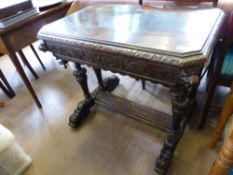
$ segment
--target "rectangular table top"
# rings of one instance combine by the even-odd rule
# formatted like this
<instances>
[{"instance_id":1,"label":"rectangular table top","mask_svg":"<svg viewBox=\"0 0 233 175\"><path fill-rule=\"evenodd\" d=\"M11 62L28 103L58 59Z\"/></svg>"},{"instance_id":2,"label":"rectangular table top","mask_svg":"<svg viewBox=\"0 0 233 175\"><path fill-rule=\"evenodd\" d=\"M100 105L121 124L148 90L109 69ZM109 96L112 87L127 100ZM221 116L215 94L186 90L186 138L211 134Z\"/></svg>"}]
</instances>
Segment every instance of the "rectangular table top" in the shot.
<instances>
[{"instance_id":1,"label":"rectangular table top","mask_svg":"<svg viewBox=\"0 0 233 175\"><path fill-rule=\"evenodd\" d=\"M209 55L214 43L215 43L217 34L220 28L224 18L224 14L220 9L214 8L201 8L189 6L184 6L169 8L160 8L136 5L94 5L77 12L60 20L46 26L39 32L39 38L43 39L45 37L48 39L56 38L64 41L71 40L75 41L80 45L87 47L100 47L110 51L120 52L128 54L133 54L140 57L152 59L162 62L169 62L173 64L180 64L182 65L188 62L193 62L193 60L204 62ZM83 42L81 44L77 42Z\"/></svg>"}]
</instances>

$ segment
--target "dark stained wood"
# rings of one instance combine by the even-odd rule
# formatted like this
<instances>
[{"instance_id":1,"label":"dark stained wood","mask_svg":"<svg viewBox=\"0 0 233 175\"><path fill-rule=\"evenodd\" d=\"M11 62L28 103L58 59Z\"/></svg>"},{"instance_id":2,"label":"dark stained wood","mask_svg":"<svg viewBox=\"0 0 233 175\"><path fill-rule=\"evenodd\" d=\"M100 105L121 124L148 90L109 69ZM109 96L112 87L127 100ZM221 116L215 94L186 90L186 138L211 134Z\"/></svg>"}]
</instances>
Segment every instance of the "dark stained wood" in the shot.
<instances>
[{"instance_id":1,"label":"dark stained wood","mask_svg":"<svg viewBox=\"0 0 233 175\"><path fill-rule=\"evenodd\" d=\"M15 95L15 93L8 82L6 78L0 68L0 78L3 83L4 88L5 86L6 91L5 91L9 98L13 98Z\"/></svg>"},{"instance_id":2,"label":"dark stained wood","mask_svg":"<svg viewBox=\"0 0 233 175\"><path fill-rule=\"evenodd\" d=\"M36 57L39 62L44 70L45 72L46 68L42 62L40 58L33 45L34 44L31 44L29 45Z\"/></svg>"},{"instance_id":3,"label":"dark stained wood","mask_svg":"<svg viewBox=\"0 0 233 175\"><path fill-rule=\"evenodd\" d=\"M81 66L80 64L76 63L75 66L76 69L75 70L73 73L74 76L79 83L81 87L83 90L85 98L91 98L91 96L88 88L87 81L86 69L82 67Z\"/></svg>"},{"instance_id":4,"label":"dark stained wood","mask_svg":"<svg viewBox=\"0 0 233 175\"><path fill-rule=\"evenodd\" d=\"M55 19L54 16L56 17L58 14L58 16L62 14L60 13L63 12L63 16L65 15L63 10L65 9L65 13L68 10L72 2L65 2L60 5L50 9L42 11L39 14L29 18L21 21L15 24L1 30L0 31L0 35L2 35L4 33L9 32L9 31L26 24L30 24L28 23L33 22L39 20L43 20L44 18L48 18L50 19L46 19L47 23L50 21L51 22ZM45 22L44 25L46 24ZM56 19L58 19L57 17Z\"/></svg>"},{"instance_id":5,"label":"dark stained wood","mask_svg":"<svg viewBox=\"0 0 233 175\"><path fill-rule=\"evenodd\" d=\"M32 1L30 0L23 0L19 1L15 1L14 3L12 3L13 1L5 1L4 3L0 4L0 19L2 19L8 17L17 13L21 11L23 11L29 9L33 7ZM4 8L3 6L4 4Z\"/></svg>"},{"instance_id":6,"label":"dark stained wood","mask_svg":"<svg viewBox=\"0 0 233 175\"><path fill-rule=\"evenodd\" d=\"M22 50L19 50L18 52L20 56L20 57L23 62L27 67L33 75L35 78L36 79L38 79L39 78L35 71L34 70L31 66L27 59L26 58Z\"/></svg>"},{"instance_id":7,"label":"dark stained wood","mask_svg":"<svg viewBox=\"0 0 233 175\"><path fill-rule=\"evenodd\" d=\"M85 97L83 101L79 102L76 108L73 113L70 117L69 120L69 125L74 128L79 127L84 119L87 117L90 112L90 110L95 103L96 96L102 91L109 92L113 91L118 85L119 84L119 80L116 76L102 80L100 70L96 69L95 70L99 83L99 87L90 94L87 83L87 80L86 69L82 67L81 66L79 63L75 63L75 68L77 68L73 71L73 75L80 85L84 93L84 97Z\"/></svg>"},{"instance_id":8,"label":"dark stained wood","mask_svg":"<svg viewBox=\"0 0 233 175\"><path fill-rule=\"evenodd\" d=\"M96 95L95 102L97 104L108 108L114 111L121 113L125 115L146 123L156 127L164 131L169 132L171 128L171 126L172 116L170 115L145 106L140 105L129 100L124 99L108 93L105 93L101 92Z\"/></svg>"},{"instance_id":9,"label":"dark stained wood","mask_svg":"<svg viewBox=\"0 0 233 175\"><path fill-rule=\"evenodd\" d=\"M179 76L180 68L152 61L153 60L144 60L140 58L136 58L128 56L122 57L122 54L116 54L112 55L112 54L101 51L86 49L75 47L70 47L64 43L63 47L55 42L50 41L45 43L47 45L42 44L40 47L46 50L47 49L57 51L53 53L58 59L63 60L74 62L78 62L81 64L87 64L96 68L100 68L104 70L111 70L112 72L116 72L120 73L124 75L128 75L134 78L148 80L159 83L169 86L173 86ZM193 66L188 68L193 69ZM132 64L125 64L129 62ZM198 64L196 68L200 67Z\"/></svg>"},{"instance_id":10,"label":"dark stained wood","mask_svg":"<svg viewBox=\"0 0 233 175\"><path fill-rule=\"evenodd\" d=\"M103 88L104 88L103 79L102 78L101 69L94 69L94 71L96 75L98 82L99 86Z\"/></svg>"},{"instance_id":11,"label":"dark stained wood","mask_svg":"<svg viewBox=\"0 0 233 175\"><path fill-rule=\"evenodd\" d=\"M185 126L186 125L190 115L190 113L195 101L195 96L190 95L193 89L194 89L199 82L199 73L195 71L189 75L183 76L185 77L180 77L175 86L171 88L172 104L172 128L170 133L166 140L165 139L164 144L159 156L156 161L156 168L155 166L156 171L160 173L160 174L164 174L168 169L171 164L172 157L176 148L176 147L182 136L184 132ZM190 78L189 82L186 78Z\"/></svg>"},{"instance_id":12,"label":"dark stained wood","mask_svg":"<svg viewBox=\"0 0 233 175\"><path fill-rule=\"evenodd\" d=\"M146 90L145 89L145 87L146 83L143 79L142 82L142 89Z\"/></svg>"},{"instance_id":13,"label":"dark stained wood","mask_svg":"<svg viewBox=\"0 0 233 175\"><path fill-rule=\"evenodd\" d=\"M48 10L40 12L39 14L27 19L21 21L2 30L0 30L0 53L7 54L8 54L10 58L24 82L24 83L31 94L36 103L40 108L42 107L37 96L36 95L32 86L20 64L18 59L15 53L33 42L37 40L37 33L42 26L48 23L60 18L64 16L71 4L71 2L65 2L58 6Z\"/></svg>"},{"instance_id":14,"label":"dark stained wood","mask_svg":"<svg viewBox=\"0 0 233 175\"><path fill-rule=\"evenodd\" d=\"M94 103L108 108L121 113L149 124L159 128L167 132L169 132L171 128L171 124L172 118L169 114L164 113L148 107L140 105L131 101L112 95L108 93L103 93L106 91L111 91L115 88L118 83L115 83L120 80L113 78L102 81L101 70L99 69L94 69L96 74L99 85L99 87L90 94L87 85L86 69L81 67L80 65L76 63L76 69L73 73L77 81L78 81L84 92L85 100L81 102L81 107L80 103L75 111L71 116L69 125L73 127L78 127L84 119L89 113L90 109ZM82 112L77 113L77 109L80 111L83 109ZM83 107L83 102L86 105ZM89 105L86 104L88 101ZM113 87L109 87L113 85ZM85 115L85 117L82 116Z\"/></svg>"},{"instance_id":15,"label":"dark stained wood","mask_svg":"<svg viewBox=\"0 0 233 175\"><path fill-rule=\"evenodd\" d=\"M85 99L78 104L77 107L69 119L69 125L72 127L79 127L84 119L88 116L89 113L91 108L94 104L94 101L90 93L88 88L87 81L86 69L82 67L81 66L80 64L76 63L75 64L75 69L73 72L73 74L75 78L80 85L84 93L84 95Z\"/></svg>"},{"instance_id":16,"label":"dark stained wood","mask_svg":"<svg viewBox=\"0 0 233 175\"><path fill-rule=\"evenodd\" d=\"M8 41L3 38L4 43L8 46L7 48L7 52L18 72L25 84L32 96L34 100L39 108L42 108L42 106L38 98L37 97L35 92L33 88L24 71L19 61L15 52L11 46L12 45L8 43Z\"/></svg>"},{"instance_id":17,"label":"dark stained wood","mask_svg":"<svg viewBox=\"0 0 233 175\"><path fill-rule=\"evenodd\" d=\"M40 48L45 51L51 51L56 58L66 65L68 61L75 63L76 70L74 72L74 76L81 86L85 96L84 100L80 102L72 115L71 115L69 124L73 127L78 127L87 116L94 104L98 104L106 106L129 116L149 122L158 122L157 126L164 129L170 122L170 130L159 156L156 161L155 166L155 170L160 174L166 174L171 164L172 158L177 145L182 137L191 112L195 103L195 96L197 87L200 81L200 72L202 71L204 62L203 58L208 58L212 52L214 43L217 41L218 32L222 25L224 18L217 9L210 9L218 11L216 16L209 16L216 22L212 25L217 30L210 30L208 35L203 36L208 42L205 48L209 48L208 54L203 50L194 53L191 47L186 57L178 51L176 55L171 51L179 41L181 46L187 47L187 39L182 38L185 32L190 32L190 28L187 28L183 25L178 25L181 31L179 40L172 29L168 25L169 41L175 45L171 45L160 52L157 47L164 43L159 43L151 40L138 45L139 41L151 36L145 36L146 32L154 32L154 36L160 36L164 34L161 28L172 22L176 25L183 20L176 18L177 24L171 15L169 19L166 15L166 22L157 29L156 21L150 20L150 26L142 25L145 23L133 23L137 29L137 33L128 31L122 42L115 42L115 35L119 34L117 30L112 30L112 26L106 24L114 24L118 15L123 16L120 12L120 6L110 5L112 6L96 6L83 10L53 24L42 29L38 36L45 41ZM168 115L160 113L149 108L137 105L127 100L116 97L108 94L119 84L119 79L115 77L102 81L100 69L107 70L125 75L128 75L137 79L148 80L156 83L160 83L170 88L170 92L172 97L172 116L169 121ZM81 67L80 64L90 65L94 68L100 86L92 93L88 92L86 70ZM125 9L125 14L134 16L135 14L143 16L154 10L159 13L167 14L166 9L157 11L153 8L141 6L133 6L127 5ZM91 16L90 20L85 18L82 24L86 22L90 28L82 28L80 23L74 19L84 15ZM74 25L69 28L54 31L52 28L67 24ZM107 22L102 17L105 8L108 13L111 9L111 16ZM191 7L178 7L184 12ZM189 41L191 45L196 42L194 38ZM174 8L175 15L181 12ZM183 15L184 20L191 20ZM149 47L151 43L154 43L152 48ZM78 38L82 32L82 39ZM164 117L154 117L159 115L160 114ZM191 9L193 16L195 12ZM138 13L139 8L142 11ZM204 20L210 20L209 17ZM135 46L135 40L138 47ZM126 30L129 28L125 26ZM204 26L208 28L211 26Z\"/></svg>"},{"instance_id":18,"label":"dark stained wood","mask_svg":"<svg viewBox=\"0 0 233 175\"><path fill-rule=\"evenodd\" d=\"M0 87L9 98L13 98L15 95L15 93L8 82L6 78L0 68Z\"/></svg>"},{"instance_id":19,"label":"dark stained wood","mask_svg":"<svg viewBox=\"0 0 233 175\"><path fill-rule=\"evenodd\" d=\"M123 113L129 116L135 115L134 117L151 123L158 122L157 127L169 131L169 136L165 141L160 156L157 158L155 170L161 174L165 174L168 170L171 164L171 161L176 147L183 134L186 125L190 115L189 115L195 101L195 91L199 83L200 79L199 80L200 73L203 67L202 65L195 65L187 67L184 69L180 69L174 66L152 62L141 59L115 54L113 55L106 52L99 51L80 48L51 41L48 40L39 47L43 50L49 50L60 60L75 62L79 74L73 73L82 88L83 86L84 82L80 81L86 73L78 64L86 64L91 66L97 70L101 68L105 70L109 70L133 77L139 79L149 80L153 82L159 82L171 88L172 102L172 110L173 114L170 121L165 113L158 113L158 111L151 111L150 109L142 107L140 111L133 108L134 103L125 100L125 102L116 97L102 96L106 98L100 99L99 92L103 91L103 88L99 87L97 93L93 92L90 96L93 98L88 98L90 93L86 88L83 88L85 99L79 103L73 114L70 116L69 125L72 127L79 127L82 122L87 116L89 113L91 108L95 103L107 106ZM151 118L154 113L157 116L161 114L162 117L154 117L153 121ZM171 125L170 129L165 127L170 123ZM104 91L109 91L105 88L109 86L104 86ZM124 64L131 62L133 64ZM113 58L110 61L109 58ZM97 74L97 80L99 75ZM116 83L110 83L110 85ZM126 104L123 107L122 104ZM124 109L128 107L128 110ZM116 86L114 86L113 90Z\"/></svg>"},{"instance_id":20,"label":"dark stained wood","mask_svg":"<svg viewBox=\"0 0 233 175\"><path fill-rule=\"evenodd\" d=\"M68 10L69 4L66 4L66 6L62 5L63 8L59 7L60 8L56 7L53 9L48 10L44 12L42 12L37 16L24 20L21 22L17 23L14 25L10 26L2 31L0 29L0 36L5 36L10 43L15 43L12 45L14 50L17 51L27 46L37 40L37 34L41 27L64 16Z\"/></svg>"},{"instance_id":21,"label":"dark stained wood","mask_svg":"<svg viewBox=\"0 0 233 175\"><path fill-rule=\"evenodd\" d=\"M12 98L14 95L11 94L9 90L8 92L8 90L0 80L0 90L1 88L3 92L10 98Z\"/></svg>"}]
</instances>

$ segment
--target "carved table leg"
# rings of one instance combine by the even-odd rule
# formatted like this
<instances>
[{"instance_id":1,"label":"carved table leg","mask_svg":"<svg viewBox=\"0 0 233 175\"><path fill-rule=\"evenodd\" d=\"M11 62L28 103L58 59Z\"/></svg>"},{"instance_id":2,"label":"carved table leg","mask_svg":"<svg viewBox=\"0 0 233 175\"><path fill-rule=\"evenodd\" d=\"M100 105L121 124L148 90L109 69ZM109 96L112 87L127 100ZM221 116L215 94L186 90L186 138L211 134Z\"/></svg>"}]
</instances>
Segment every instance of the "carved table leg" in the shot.
<instances>
[{"instance_id":1,"label":"carved table leg","mask_svg":"<svg viewBox=\"0 0 233 175\"><path fill-rule=\"evenodd\" d=\"M102 78L101 69L97 69L93 68L97 78L99 86L102 88L104 88L103 79Z\"/></svg>"},{"instance_id":2,"label":"carved table leg","mask_svg":"<svg viewBox=\"0 0 233 175\"><path fill-rule=\"evenodd\" d=\"M172 110L173 114L172 119L172 128L169 135L165 141L162 149L159 156L156 161L156 165L155 170L156 171L161 174L166 174L166 173L169 168L171 164L172 158L177 145L182 136L191 110L194 104L194 97L192 93L194 91L199 80L198 77L194 77L196 81L191 80L189 77L185 78L186 77L181 77L181 78L177 83L175 87L171 89L172 101Z\"/></svg>"},{"instance_id":3,"label":"carved table leg","mask_svg":"<svg viewBox=\"0 0 233 175\"><path fill-rule=\"evenodd\" d=\"M89 113L91 108L94 104L94 100L92 98L88 88L87 80L86 69L82 67L81 66L79 63L75 63L75 69L73 72L73 74L76 79L79 83L84 93L84 95L85 99L79 103L77 107L69 119L69 125L72 127L78 127L87 116Z\"/></svg>"},{"instance_id":4,"label":"carved table leg","mask_svg":"<svg viewBox=\"0 0 233 175\"><path fill-rule=\"evenodd\" d=\"M94 69L94 70L96 74L99 85L96 90L92 93L90 94L88 87L87 80L86 69L82 67L81 66L79 63L75 63L75 66L76 70L74 70L73 74L76 79L79 83L84 93L84 95L85 99L79 103L77 107L69 119L69 125L74 128L75 127L79 127L82 122L88 115L92 106L95 104L95 98L98 93L102 91L110 92L116 88L118 86L119 82L119 78L115 76L107 78L103 80L102 78L101 71L100 69Z\"/></svg>"}]
</instances>

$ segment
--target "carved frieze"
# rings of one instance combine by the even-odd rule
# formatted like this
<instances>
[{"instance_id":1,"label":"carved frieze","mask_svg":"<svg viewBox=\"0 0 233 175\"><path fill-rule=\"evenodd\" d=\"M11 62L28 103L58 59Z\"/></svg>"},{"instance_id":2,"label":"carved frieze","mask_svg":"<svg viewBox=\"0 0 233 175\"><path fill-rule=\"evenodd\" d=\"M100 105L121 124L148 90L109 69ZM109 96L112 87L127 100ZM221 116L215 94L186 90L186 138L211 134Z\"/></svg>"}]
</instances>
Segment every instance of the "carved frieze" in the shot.
<instances>
[{"instance_id":1,"label":"carved frieze","mask_svg":"<svg viewBox=\"0 0 233 175\"><path fill-rule=\"evenodd\" d=\"M131 76L137 78L144 79L160 83L171 86L175 83L179 75L180 68L172 66L159 63L158 62L140 58L127 56L120 54L113 54L106 52L94 50L78 48L79 47L71 46L67 47L67 45L50 42L45 42L50 51L59 59L71 61L76 61L82 63L88 64L95 67L100 67L103 69L109 70L113 72L117 72L122 74Z\"/></svg>"},{"instance_id":2,"label":"carved frieze","mask_svg":"<svg viewBox=\"0 0 233 175\"><path fill-rule=\"evenodd\" d=\"M105 44L97 43L83 40L79 40L71 38L66 38L65 40L60 36L47 37L47 35L43 33L40 33L39 38L44 39L42 40L50 41L56 43L60 43L61 45L65 45L74 46L79 48L95 50L106 52L114 54L119 54L126 55L132 57L139 58L143 58L147 60L159 62L161 63L173 65L183 67L181 66L186 66L196 64L202 64L206 62L207 58L206 56L200 55L189 56L189 57L184 59L182 58L170 55L166 55L161 53L154 53L150 51L143 51L139 49L128 48L122 47L118 47Z\"/></svg>"}]
</instances>

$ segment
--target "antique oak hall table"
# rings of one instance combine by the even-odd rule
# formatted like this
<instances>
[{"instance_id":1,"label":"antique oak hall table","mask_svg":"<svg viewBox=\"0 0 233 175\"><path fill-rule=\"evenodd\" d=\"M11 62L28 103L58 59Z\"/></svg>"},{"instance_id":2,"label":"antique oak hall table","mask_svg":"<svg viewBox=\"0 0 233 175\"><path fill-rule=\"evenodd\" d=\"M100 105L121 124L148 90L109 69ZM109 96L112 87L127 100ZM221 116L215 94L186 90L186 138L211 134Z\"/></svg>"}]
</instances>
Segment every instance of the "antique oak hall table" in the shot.
<instances>
[{"instance_id":1,"label":"antique oak hall table","mask_svg":"<svg viewBox=\"0 0 233 175\"><path fill-rule=\"evenodd\" d=\"M81 123L88 115L92 106L98 104L151 124L169 132L160 154L155 163L155 170L161 174L165 174L170 166L172 157L176 147L183 134L189 115L194 103L196 90L200 80L200 72L202 71L204 63L210 58L214 45L217 40L219 31L224 21L224 15L222 11L216 8L200 8L179 6L167 7L162 8L136 5L95 5L81 10L73 14L55 22L45 26L39 31L38 37L44 41L40 48L45 51L51 51L65 66L67 62L73 62L75 66L73 74L76 79L79 83L84 93L85 99L79 103L73 114L70 116L69 123L70 127L78 127ZM101 69L107 70L140 79L147 80L169 87L172 98L172 116L135 103L131 101L114 96L110 93L119 83L119 79L115 76L103 80L101 74ZM86 70L81 64L92 66L95 72L99 86L91 94L88 89Z\"/></svg>"}]
</instances>

